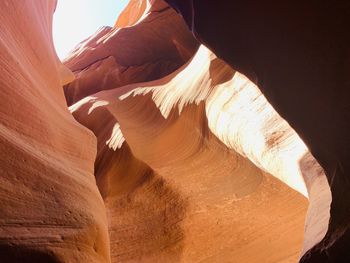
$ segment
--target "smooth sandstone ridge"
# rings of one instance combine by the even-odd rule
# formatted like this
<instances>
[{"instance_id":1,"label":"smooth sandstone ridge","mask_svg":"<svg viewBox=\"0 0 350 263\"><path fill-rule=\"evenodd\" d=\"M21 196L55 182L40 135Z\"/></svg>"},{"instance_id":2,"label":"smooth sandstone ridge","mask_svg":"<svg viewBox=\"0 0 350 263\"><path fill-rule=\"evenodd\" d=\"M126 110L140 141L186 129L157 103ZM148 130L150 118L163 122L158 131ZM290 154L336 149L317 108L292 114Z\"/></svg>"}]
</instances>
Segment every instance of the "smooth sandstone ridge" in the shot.
<instances>
[{"instance_id":1,"label":"smooth sandstone ridge","mask_svg":"<svg viewBox=\"0 0 350 263\"><path fill-rule=\"evenodd\" d=\"M268 103L257 87L244 76L236 72L202 45L187 63L172 73L158 80L133 84L133 78L124 80L132 85L120 87L117 83L106 91L91 94L70 107L75 119L94 132L98 140L98 145L95 172L98 185L106 204L111 242L111 257L114 262L296 262L299 256L321 240L326 232L329 216L330 192L324 173L299 137ZM310 199L311 205L307 214L304 243L303 236L306 203L302 195ZM142 26L153 13L145 12L135 26ZM154 35L155 48L162 47L167 40ZM86 57L73 56L65 61L78 61ZM142 77L149 80L148 72L143 70ZM141 200L149 207L149 212L140 204ZM98 73L92 72L90 78L99 78ZM120 52L124 53L123 46L116 46ZM113 41L117 42L120 36L116 35ZM135 58L139 51L134 49ZM154 4L164 3L158 0ZM176 24L169 19L168 23ZM142 66L147 67L148 61Z\"/></svg>"},{"instance_id":2,"label":"smooth sandstone ridge","mask_svg":"<svg viewBox=\"0 0 350 263\"><path fill-rule=\"evenodd\" d=\"M6 262L210 262L278 263L297 262L305 253L323 239L328 229L331 193L323 170L296 133L268 102L255 84L242 74L234 70L205 46L198 43L185 24L187 16L181 9L183 18L161 0L132 0L118 19L114 28L105 27L75 48L63 64L58 60L52 44L51 27L55 1L27 0L0 2L0 61L2 98L6 98L0 106L0 152L1 156L0 175L0 259Z\"/></svg>"}]
</instances>

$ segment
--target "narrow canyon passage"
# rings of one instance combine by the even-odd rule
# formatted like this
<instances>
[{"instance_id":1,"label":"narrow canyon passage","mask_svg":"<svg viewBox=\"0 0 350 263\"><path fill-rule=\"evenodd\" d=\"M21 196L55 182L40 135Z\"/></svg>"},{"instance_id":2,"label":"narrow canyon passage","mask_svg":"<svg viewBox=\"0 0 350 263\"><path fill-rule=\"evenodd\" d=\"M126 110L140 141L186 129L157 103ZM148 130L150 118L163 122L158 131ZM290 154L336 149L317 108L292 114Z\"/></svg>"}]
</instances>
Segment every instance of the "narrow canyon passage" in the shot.
<instances>
[{"instance_id":1,"label":"narrow canyon passage","mask_svg":"<svg viewBox=\"0 0 350 263\"><path fill-rule=\"evenodd\" d=\"M0 106L0 262L175 262L280 263L297 262L325 237L330 217L331 193L324 171L294 130L274 109L253 81L255 75L232 62L220 46L211 45L212 37L202 33L201 14L206 15L201 4L180 5L171 0L172 7L162 0L131 0L112 27L103 27L76 47L62 63L56 55L51 36L52 16L57 2L52 0L17 0L0 2L0 71L0 87L2 102ZM196 11L198 20L188 19ZM223 39L219 29L218 40ZM195 27L188 24L195 20Z\"/></svg>"}]
</instances>

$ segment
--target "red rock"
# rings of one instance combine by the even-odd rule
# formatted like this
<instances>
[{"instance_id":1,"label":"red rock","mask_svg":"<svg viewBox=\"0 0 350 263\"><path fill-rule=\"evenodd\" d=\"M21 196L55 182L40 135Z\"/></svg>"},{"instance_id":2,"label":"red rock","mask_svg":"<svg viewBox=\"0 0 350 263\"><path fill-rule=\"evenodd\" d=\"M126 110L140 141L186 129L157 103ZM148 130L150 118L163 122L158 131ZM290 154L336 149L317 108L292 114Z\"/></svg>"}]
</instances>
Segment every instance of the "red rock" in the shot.
<instances>
[{"instance_id":1,"label":"red rock","mask_svg":"<svg viewBox=\"0 0 350 263\"><path fill-rule=\"evenodd\" d=\"M76 80L65 86L65 92L68 106L79 100L98 91L115 88L132 83L154 80L167 75L183 65L194 53L198 47L197 42L189 31L179 15L161 0L157 0L154 4L146 9L141 21L134 25L123 28L117 27L112 28L108 27L102 28L92 36L78 45L64 62L76 75ZM121 19L125 20L127 15L134 15L129 12L131 6L127 6L126 11L121 14ZM120 26L124 26L126 22L120 22ZM133 1L129 4L132 6L137 1ZM143 11L144 4L140 5Z\"/></svg>"},{"instance_id":2,"label":"red rock","mask_svg":"<svg viewBox=\"0 0 350 263\"><path fill-rule=\"evenodd\" d=\"M326 248L332 260L346 255L342 249L346 242L347 232L340 233L344 213L335 214L339 199L334 199L334 190L340 187L342 177L336 174L331 188L333 196L330 228L327 228L331 195L323 170L298 135L267 101L272 101L287 119L303 138L314 139L305 129L303 120L310 120L310 111L304 116L287 114L300 111L294 98L299 98L301 109L311 109L305 103L308 97L277 97L277 104L268 89L262 89L267 99L252 81L228 65L236 66L252 80L261 79L261 64L251 64L253 56L268 56L259 50L248 56L247 49L259 45L266 48L266 37L243 47L242 54L231 53L231 49L242 48L233 36L244 36L246 28L223 26L219 23L245 16L243 7L236 17L223 8L232 6L219 1L208 11L202 2L186 6L187 0L176 6L197 36L229 63L224 62L202 45L197 51L198 44L181 19L164 1L131 1L116 23L115 28L103 28L93 36L79 45L65 62L74 74L58 60L52 44L51 25L54 1L30 0L21 3L4 1L0 5L0 90L4 99L0 106L0 212L0 259L6 262L266 262L294 262L309 249L302 261L315 262L324 260L317 249ZM269 67L279 50L270 50L273 55L266 68L266 80L290 76L284 67L278 68L283 74L274 78ZM96 136L78 124L66 108L62 85L73 117ZM299 82L304 75L296 75L286 87ZM327 173L331 166L316 154ZM258 82L259 87L277 87L273 83ZM239 35L225 34L237 28ZM329 236L335 243L325 247ZM314 154L316 145L307 140ZM307 198L311 201L307 213ZM251 34L261 37L254 29ZM197 19L192 20L193 10ZM302 85L293 92L301 91ZM260 10L250 9L259 14Z\"/></svg>"},{"instance_id":3,"label":"red rock","mask_svg":"<svg viewBox=\"0 0 350 263\"><path fill-rule=\"evenodd\" d=\"M123 11L118 18L115 24L115 27L119 28L123 28L128 26L132 26L137 22L138 22L141 17L145 14L147 7L149 8L150 6L149 2L146 0L131 0Z\"/></svg>"},{"instance_id":4,"label":"red rock","mask_svg":"<svg viewBox=\"0 0 350 263\"><path fill-rule=\"evenodd\" d=\"M255 86L205 49L201 47L193 59L174 73L159 80L127 86L94 94L69 107L76 119L95 133L99 142L95 171L99 188L105 200L109 222L112 262L153 262L158 260L162 262L192 262L197 261L230 262L234 258L241 262L275 262L280 259L294 261L298 259L303 237L304 219L306 208L305 198L286 186L284 182L307 196L304 180L308 178L308 186L326 183L324 175L313 158L303 167L299 167L299 160L308 154L307 148L289 126L273 109ZM230 111L229 123L238 123L241 131L232 127L226 131L217 121L218 114L226 114L230 104L244 107L239 111ZM322 239L322 229L315 222L314 211L320 207L309 209L309 220L313 225L308 229L310 237ZM251 129L245 118L250 111L255 118L254 134L257 139L250 144L244 128ZM247 156L263 169L272 173L284 183L273 178L270 174L263 172L250 161L239 155L236 151ZM228 102L219 98L225 89L232 95L224 97ZM326 201L324 209L326 219L329 205ZM326 188L324 199L329 201L329 193ZM216 134L227 146L218 140ZM253 146L263 144L263 148ZM257 253L247 253L248 249ZM306 246L311 241L306 239ZM174 219L176 223L170 227Z\"/></svg>"},{"instance_id":5,"label":"red rock","mask_svg":"<svg viewBox=\"0 0 350 263\"><path fill-rule=\"evenodd\" d=\"M61 85L71 78L70 72L59 61L53 47L51 32L52 15L55 7L55 1L37 0L33 1L0 1L0 90L2 99L0 105L0 220L0 261L13 263L22 262L110 262L109 242L104 204L96 186L93 174L93 163L95 155L95 139L90 132L75 121L67 109Z\"/></svg>"}]
</instances>

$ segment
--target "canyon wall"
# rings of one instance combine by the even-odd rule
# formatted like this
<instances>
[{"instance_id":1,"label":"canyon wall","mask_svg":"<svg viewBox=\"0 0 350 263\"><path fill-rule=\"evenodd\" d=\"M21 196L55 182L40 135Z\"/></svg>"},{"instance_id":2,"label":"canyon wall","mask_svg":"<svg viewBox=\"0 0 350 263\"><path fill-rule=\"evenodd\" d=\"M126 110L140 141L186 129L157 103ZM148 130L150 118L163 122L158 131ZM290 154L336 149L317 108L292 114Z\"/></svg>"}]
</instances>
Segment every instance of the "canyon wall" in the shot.
<instances>
[{"instance_id":1,"label":"canyon wall","mask_svg":"<svg viewBox=\"0 0 350 263\"><path fill-rule=\"evenodd\" d=\"M331 214L327 233L323 240L306 253L301 262L350 262L350 253L348 247L350 242L349 219L350 215L349 174L350 169L349 160L350 139L349 134L349 73L350 58L349 54L350 36L348 30L350 23L350 3L346 1L329 2L319 1L226 1L166 0L181 14L189 27L200 41L205 44L217 55L258 85L268 100L281 115L297 132L305 142L312 153L325 170L332 195Z\"/></svg>"},{"instance_id":2,"label":"canyon wall","mask_svg":"<svg viewBox=\"0 0 350 263\"><path fill-rule=\"evenodd\" d=\"M208 34L215 29L200 18L207 15L204 7L199 3L169 1L182 15L178 14L162 0L131 0L113 27L105 27L78 45L62 63L58 60L52 44L51 27L55 1L26 0L0 2L0 68L1 72L0 139L1 154L0 177L0 259L6 262L248 262L295 262L324 238L328 228L331 193L324 171L291 126L276 112L267 99L274 102L269 91L266 98L261 92L260 75L230 60L233 37L221 35L237 28L228 26L215 27L219 36L201 34L206 26ZM224 3L218 0L218 5L212 8L211 19L224 12ZM200 45L187 26L194 31L198 39L208 46ZM278 82L281 88L289 88L289 84ZM300 96L301 106L306 98ZM227 21L225 15L218 22Z\"/></svg>"},{"instance_id":3,"label":"canyon wall","mask_svg":"<svg viewBox=\"0 0 350 263\"><path fill-rule=\"evenodd\" d=\"M112 262L198 262L296 262L300 255L312 247L324 237L329 219L330 192L324 173L293 129L280 117L253 83L218 58L203 45L196 50L187 48L187 53L193 57L181 67L159 79L155 80L154 73L147 71L149 63L155 60L152 56L145 58L138 74L143 82L135 84L133 74L117 72L118 65L108 65L108 71L124 76L124 86L114 81L108 88L103 85L94 86L95 94L85 93L85 98L72 105L70 109L77 120L94 132L98 140L98 145L95 172L98 186L105 201L109 222ZM116 27L112 29L116 33L104 42L107 47L110 41L118 44L123 39L123 30L132 31L147 25L151 16L163 17L162 13L172 12L165 20L157 19L152 20L154 28L158 23L169 24L182 30L177 32L178 45L184 47L191 43L187 30L174 12L164 7L161 12L152 11L152 5L164 5L164 1L132 1L120 17L127 21L126 16L137 17L126 28ZM89 83L100 82L99 72L74 68L77 79L64 89L84 90L86 86L75 84L89 77ZM162 50L168 41L167 34L148 35L156 45L150 47L146 44L132 49L133 57L143 56L144 49ZM73 62L78 64L87 57L74 54L64 62L70 68ZM304 197L309 198L311 204L307 213L304 243L302 240L307 201ZM130 53L127 44L117 45L113 48L124 54ZM142 15L129 7L135 5L147 7ZM106 36L96 34L94 41L101 44ZM105 50L107 56L112 56L114 51L110 48ZM89 50L89 42L79 44ZM141 201L150 209L145 211ZM71 93L66 93L69 102Z\"/></svg>"},{"instance_id":4,"label":"canyon wall","mask_svg":"<svg viewBox=\"0 0 350 263\"><path fill-rule=\"evenodd\" d=\"M103 201L96 186L93 170L93 165L96 152L96 140L91 132L77 123L67 109L63 92L62 85L71 80L74 76L58 59L53 46L51 29L53 13L56 5L55 1L40 0L26 1L0 1L0 91L1 95L0 114L0 262L110 262L109 238L107 228L107 220Z\"/></svg>"},{"instance_id":5,"label":"canyon wall","mask_svg":"<svg viewBox=\"0 0 350 263\"><path fill-rule=\"evenodd\" d=\"M179 15L164 2L157 1L152 5L146 1L131 1L116 23L125 26L124 28L116 27L103 27L88 39L77 46L63 63L74 72L76 79L64 87L68 105L72 104L85 97L101 90L106 90L123 86L128 84L158 79L167 75L188 61L199 45ZM141 21L131 26L126 17L136 20L139 15L139 6L146 14Z\"/></svg>"}]
</instances>

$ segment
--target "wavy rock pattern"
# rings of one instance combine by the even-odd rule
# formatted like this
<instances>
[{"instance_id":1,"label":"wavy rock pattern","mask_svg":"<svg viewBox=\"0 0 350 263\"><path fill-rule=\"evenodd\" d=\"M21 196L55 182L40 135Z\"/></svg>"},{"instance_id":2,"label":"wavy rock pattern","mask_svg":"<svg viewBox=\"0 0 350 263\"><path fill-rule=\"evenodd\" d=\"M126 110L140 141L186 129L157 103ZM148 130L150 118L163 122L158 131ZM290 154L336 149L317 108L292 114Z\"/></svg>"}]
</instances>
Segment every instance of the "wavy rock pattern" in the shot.
<instances>
[{"instance_id":1,"label":"wavy rock pattern","mask_svg":"<svg viewBox=\"0 0 350 263\"><path fill-rule=\"evenodd\" d=\"M349 124L350 119L349 108L350 84L349 73L350 57L349 53L350 37L348 30L350 23L350 4L347 0L334 3L319 1L226 1L166 0L179 12L198 39L233 67L246 75L257 84L274 107L290 124L304 140L325 171L332 195L332 200L329 224L324 224L323 228L327 229L327 233L322 240L306 253L301 262L350 262L350 226L349 222L350 212L349 176L350 168L349 162L350 136ZM324 192L324 186L312 192L320 197Z\"/></svg>"},{"instance_id":2,"label":"wavy rock pattern","mask_svg":"<svg viewBox=\"0 0 350 263\"><path fill-rule=\"evenodd\" d=\"M128 25L133 21L125 22L117 21L117 25L124 25L124 28L114 27L103 27L98 32L76 47L65 61L65 64L76 74L76 80L65 86L65 93L68 105L70 105L87 96L102 90L106 90L126 85L132 83L154 80L169 74L187 62L198 47L197 41L192 36L180 16L163 1L157 1L151 5L146 1L131 1L124 12L119 18L124 21L128 15L134 21L140 16L139 12L130 12L130 9L139 6L145 11L142 21L132 26Z\"/></svg>"},{"instance_id":3,"label":"wavy rock pattern","mask_svg":"<svg viewBox=\"0 0 350 263\"><path fill-rule=\"evenodd\" d=\"M282 258L297 259L302 239L303 223L306 204L305 199L260 170L245 158L228 149L211 134L205 120L204 104L186 106L180 116L175 111L165 119L155 105L151 96L129 96L120 101L116 98L126 94L122 87L111 91L95 94L93 98L87 98L71 107L74 115L78 120L89 120L85 123L100 138L99 131L107 132L95 120L99 120L103 116L116 116L110 120L114 124L117 118L126 141L116 151L108 145L114 125L110 125L109 133L101 142L101 147L98 151L96 166L99 186L104 196L110 224L111 250L112 262L195 262L199 261L216 262L232 262L232 258L245 262L277 262ZM256 250L267 251L256 256L245 252L247 247ZM104 173L103 168L112 158L114 167ZM269 253L278 247L279 253ZM275 226L274 230L270 229L271 224ZM104 106L96 107L96 103ZM155 83L150 86L151 90Z\"/></svg>"},{"instance_id":4,"label":"wavy rock pattern","mask_svg":"<svg viewBox=\"0 0 350 263\"><path fill-rule=\"evenodd\" d=\"M5 262L293 262L325 237L329 218L330 193L325 174L296 133L276 112L254 84L243 75L237 72L194 39L180 16L161 0L132 0L118 19L115 28L103 28L78 46L65 61L66 67L59 62L52 45L51 24L55 1L26 0L0 2L0 84L1 97L6 99L0 104L0 182L0 258ZM90 132L76 123L66 107L62 86L71 112L78 121L94 133L98 144ZM180 9L187 23L189 14ZM310 203L307 211L307 197Z\"/></svg>"},{"instance_id":5,"label":"wavy rock pattern","mask_svg":"<svg viewBox=\"0 0 350 263\"><path fill-rule=\"evenodd\" d=\"M289 262L295 262L298 258L302 243L302 234L306 203L304 198L289 188L285 184L309 198L312 204L307 214L304 245L304 251L322 239L325 233L329 215L330 192L324 173L301 140L285 121L275 112L255 85L215 56L202 45L190 61L174 72L158 80L120 87L117 83L114 88L88 96L70 107L73 114L78 121L93 131L99 141L95 169L98 186L105 200L109 221L112 262L198 262ZM142 25L147 19L147 13L137 22L136 26ZM146 212L139 200L152 207ZM162 46L163 39L157 38L157 45ZM315 193L315 186L324 191ZM248 249L257 253L247 253ZM145 72L143 77L148 78Z\"/></svg>"}]
</instances>

